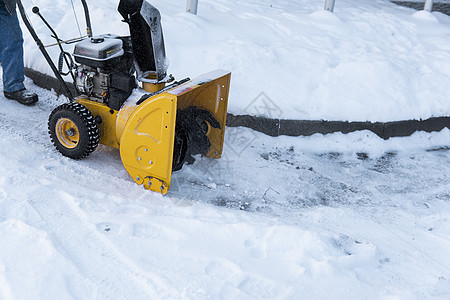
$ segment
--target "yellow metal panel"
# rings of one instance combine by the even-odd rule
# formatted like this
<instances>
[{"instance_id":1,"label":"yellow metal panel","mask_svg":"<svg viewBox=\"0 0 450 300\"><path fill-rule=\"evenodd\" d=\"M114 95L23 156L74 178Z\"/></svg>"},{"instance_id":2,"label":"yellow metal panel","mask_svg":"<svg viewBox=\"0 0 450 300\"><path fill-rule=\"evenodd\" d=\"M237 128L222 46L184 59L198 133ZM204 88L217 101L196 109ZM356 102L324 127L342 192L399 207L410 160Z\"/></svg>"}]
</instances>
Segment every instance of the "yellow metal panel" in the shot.
<instances>
[{"instance_id":1,"label":"yellow metal panel","mask_svg":"<svg viewBox=\"0 0 450 300\"><path fill-rule=\"evenodd\" d=\"M80 104L84 105L92 114L94 117L100 116L102 121L98 126L99 128L100 138L99 142L105 145L117 148L119 148L119 141L116 135L116 127L117 111L111 109L105 104L89 100L78 96L75 100Z\"/></svg>"},{"instance_id":2,"label":"yellow metal panel","mask_svg":"<svg viewBox=\"0 0 450 300\"><path fill-rule=\"evenodd\" d=\"M122 161L127 171L138 184L143 184L146 189L166 194L170 186L171 179L176 116L177 100L176 96L165 93L150 98L139 105L128 118L120 138L120 153Z\"/></svg>"},{"instance_id":3,"label":"yellow metal panel","mask_svg":"<svg viewBox=\"0 0 450 300\"><path fill-rule=\"evenodd\" d=\"M115 127L116 133L116 137L119 142L123 132L126 124L130 117L132 113L136 110L137 106L135 104L135 100L134 102L130 99L128 99L121 108L119 112L118 113Z\"/></svg>"},{"instance_id":4,"label":"yellow metal panel","mask_svg":"<svg viewBox=\"0 0 450 300\"><path fill-rule=\"evenodd\" d=\"M195 106L202 109L205 109L211 112L216 120L220 123L221 128L217 129L210 126L207 135L211 143L211 148L207 155L209 157L217 159L221 157L223 149L226 122L228 99L231 77L231 73L221 70L217 70L202 76L175 89L168 92L177 95L178 99L178 109L184 109L190 106Z\"/></svg>"}]
</instances>

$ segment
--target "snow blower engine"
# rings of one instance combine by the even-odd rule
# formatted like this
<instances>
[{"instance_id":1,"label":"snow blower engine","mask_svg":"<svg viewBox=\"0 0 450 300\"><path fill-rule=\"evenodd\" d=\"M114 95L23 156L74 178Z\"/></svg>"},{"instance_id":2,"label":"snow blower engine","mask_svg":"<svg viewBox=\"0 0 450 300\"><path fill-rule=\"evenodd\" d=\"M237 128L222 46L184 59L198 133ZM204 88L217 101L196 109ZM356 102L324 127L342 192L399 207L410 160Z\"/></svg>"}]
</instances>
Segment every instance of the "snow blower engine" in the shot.
<instances>
[{"instance_id":1,"label":"snow blower engine","mask_svg":"<svg viewBox=\"0 0 450 300\"><path fill-rule=\"evenodd\" d=\"M81 0L84 9L87 31L86 36L69 40L61 40L36 7L32 8L34 13L39 16L49 29L57 42L51 45L44 46L27 17L21 1L17 0L17 4L24 22L71 102L55 107L50 115L48 124L50 137L57 150L66 156L75 159L85 158L95 150L99 143L120 149L120 154L123 164L136 183L150 190L166 194L170 186L172 172L181 169L185 162L192 163L195 155L204 155L216 159L221 157L223 147L229 89L231 73L221 70L216 70L192 80L188 78L178 81L167 73L168 64L166 59L160 12L145 0L121 0L117 9L129 26L131 36L120 36L112 34L93 36L88 8L86 0ZM56 66L45 48L50 46L58 46L61 52ZM129 97L138 86L146 92L140 97ZM62 45L74 43L73 55L63 50ZM72 76L73 86L66 83L62 76Z\"/></svg>"}]
</instances>

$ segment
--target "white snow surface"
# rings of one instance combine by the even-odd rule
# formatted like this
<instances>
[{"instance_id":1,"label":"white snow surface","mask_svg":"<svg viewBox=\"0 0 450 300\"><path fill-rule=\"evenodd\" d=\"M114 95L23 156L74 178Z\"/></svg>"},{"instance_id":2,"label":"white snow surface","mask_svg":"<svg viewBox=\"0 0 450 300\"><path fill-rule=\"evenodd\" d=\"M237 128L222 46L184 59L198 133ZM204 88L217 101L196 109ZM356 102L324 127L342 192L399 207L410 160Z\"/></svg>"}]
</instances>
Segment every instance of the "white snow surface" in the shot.
<instances>
[{"instance_id":1,"label":"white snow surface","mask_svg":"<svg viewBox=\"0 0 450 300\"><path fill-rule=\"evenodd\" d=\"M100 145L92 155L80 162L61 156L52 145L47 132L47 121L51 110L68 99L40 88L27 78L26 85L41 98L35 107L26 107L0 96L0 299L340 299L450 299L450 129L432 133L418 132L409 137L382 140L369 131L302 137L269 137L245 128L227 128L223 158L219 160L197 157L196 162L173 174L171 189L166 197L147 190L134 183L122 165L118 150ZM281 117L342 119L345 115L357 119L400 119L448 114L448 102L437 100L445 97L446 47L447 17L440 14L425 14L394 6L386 1L337 1L335 16L321 11L322 1L279 1L271 6L269 1L205 1L199 3L199 17L183 13L185 1L153 1L162 13L172 71L180 77L202 74L218 67L234 71L230 104L233 113L242 113L251 100L262 91L284 109ZM114 29L126 33L114 11L118 3L90 1L94 30L99 33ZM70 36L78 30L69 25L71 3L34 0L44 14L53 13L51 21L60 21L56 29ZM360 110L342 100L354 95L355 86L340 87L333 77L356 80L358 89L368 92ZM27 37L27 65L45 71L45 64ZM312 97L313 93L331 93L343 109L338 109L321 97L305 100L298 96ZM398 100L386 109L374 85L387 84L382 90L386 98ZM301 53L299 60L290 59L297 50ZM385 36L390 30L399 35L395 38ZM423 97L420 86L433 97ZM400 101L406 87L413 89ZM338 63L334 69L329 64L334 57ZM373 86L360 78L368 75ZM391 86L394 72L398 85ZM315 79L318 87L308 92ZM374 51L365 53L368 42ZM425 73L416 72L416 67L427 69Z\"/></svg>"},{"instance_id":2,"label":"white snow surface","mask_svg":"<svg viewBox=\"0 0 450 300\"><path fill-rule=\"evenodd\" d=\"M169 70L176 78L195 77L215 69L224 69L232 72L232 86L230 94L229 111L234 114L247 114L286 119L373 121L389 121L450 116L450 92L448 88L450 81L450 17L438 12L420 12L393 4L386 0L340 0L335 4L335 14L323 10L325 1L307 0L301 1L279 0L200 0L198 16L185 12L186 0L153 0L152 4L160 9L168 59L170 63ZM42 13L64 40L80 35L69 0L22 0L28 12L33 5L38 5ZM117 11L117 1L89 1L94 35L109 33L129 35L128 28ZM30 36L26 33L26 65L41 72L52 74ZM53 43L49 30L36 16L29 12L30 18L41 38L46 44ZM73 1L82 33L85 26L80 1ZM263 92L266 110L255 105ZM54 46L50 51L56 60L59 50Z\"/></svg>"},{"instance_id":3,"label":"white snow surface","mask_svg":"<svg viewBox=\"0 0 450 300\"><path fill-rule=\"evenodd\" d=\"M433 133L417 132L411 137L382 140L371 132L272 138L245 128L227 128L224 156L219 160L197 157L196 162L173 174L171 189L166 197L146 190L134 183L121 164L118 150L101 145L89 158L78 161L61 156L52 145L47 133L47 120L51 110L67 100L32 84L28 79L27 84L41 99L35 107L26 107L0 96L2 108L0 112L0 299L310 299L449 299L450 293L450 130Z\"/></svg>"}]
</instances>

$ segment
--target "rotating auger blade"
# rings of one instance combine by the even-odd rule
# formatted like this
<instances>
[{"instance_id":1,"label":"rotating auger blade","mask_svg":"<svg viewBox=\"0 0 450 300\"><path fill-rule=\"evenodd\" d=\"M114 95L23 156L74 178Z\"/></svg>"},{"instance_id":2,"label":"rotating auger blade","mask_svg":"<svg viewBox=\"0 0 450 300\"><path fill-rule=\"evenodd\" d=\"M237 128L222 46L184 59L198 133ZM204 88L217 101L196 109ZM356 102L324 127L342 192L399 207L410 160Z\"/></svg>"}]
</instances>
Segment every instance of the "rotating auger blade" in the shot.
<instances>
[{"instance_id":1,"label":"rotating auger blade","mask_svg":"<svg viewBox=\"0 0 450 300\"><path fill-rule=\"evenodd\" d=\"M198 154L205 155L208 153L211 147L211 143L207 135L210 130L210 127L217 129L221 129L220 123L216 120L210 111L193 106L177 111L176 130L175 129L176 138L176 142L182 141L182 146L177 147L182 150L177 158L178 153L174 151L174 156L173 171L180 170L185 161L189 164L192 164L195 160L193 156Z\"/></svg>"}]
</instances>

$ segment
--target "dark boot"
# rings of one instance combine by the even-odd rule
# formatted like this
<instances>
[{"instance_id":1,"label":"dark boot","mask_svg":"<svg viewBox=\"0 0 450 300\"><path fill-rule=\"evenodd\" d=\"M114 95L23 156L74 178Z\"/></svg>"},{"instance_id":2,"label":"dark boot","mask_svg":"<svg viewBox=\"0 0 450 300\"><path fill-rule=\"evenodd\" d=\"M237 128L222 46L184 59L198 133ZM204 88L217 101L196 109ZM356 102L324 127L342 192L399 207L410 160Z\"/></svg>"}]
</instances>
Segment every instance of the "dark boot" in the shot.
<instances>
[{"instance_id":1,"label":"dark boot","mask_svg":"<svg viewBox=\"0 0 450 300\"><path fill-rule=\"evenodd\" d=\"M34 93L29 92L25 89L23 89L18 91L12 92L4 92L4 96L9 99L18 101L20 103L24 105L31 105L37 102L38 100L38 96Z\"/></svg>"}]
</instances>

